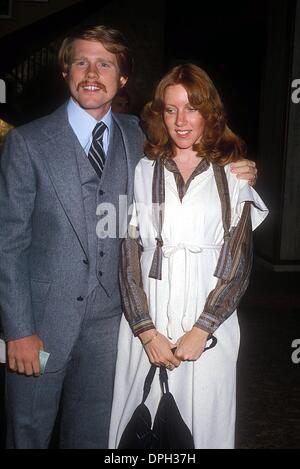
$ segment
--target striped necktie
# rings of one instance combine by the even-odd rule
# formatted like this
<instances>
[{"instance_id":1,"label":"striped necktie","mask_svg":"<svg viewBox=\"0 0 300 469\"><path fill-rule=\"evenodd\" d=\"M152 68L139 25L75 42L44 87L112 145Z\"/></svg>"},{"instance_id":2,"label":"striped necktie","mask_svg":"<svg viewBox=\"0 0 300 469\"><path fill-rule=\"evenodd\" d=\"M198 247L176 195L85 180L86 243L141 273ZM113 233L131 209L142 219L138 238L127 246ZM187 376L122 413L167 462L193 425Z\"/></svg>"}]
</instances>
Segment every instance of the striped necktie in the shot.
<instances>
[{"instance_id":1,"label":"striped necktie","mask_svg":"<svg viewBox=\"0 0 300 469\"><path fill-rule=\"evenodd\" d=\"M91 146L88 154L88 158L94 169L100 178L102 174L105 162L105 153L103 149L103 136L104 132L107 127L102 121L96 124L92 133L93 137Z\"/></svg>"}]
</instances>

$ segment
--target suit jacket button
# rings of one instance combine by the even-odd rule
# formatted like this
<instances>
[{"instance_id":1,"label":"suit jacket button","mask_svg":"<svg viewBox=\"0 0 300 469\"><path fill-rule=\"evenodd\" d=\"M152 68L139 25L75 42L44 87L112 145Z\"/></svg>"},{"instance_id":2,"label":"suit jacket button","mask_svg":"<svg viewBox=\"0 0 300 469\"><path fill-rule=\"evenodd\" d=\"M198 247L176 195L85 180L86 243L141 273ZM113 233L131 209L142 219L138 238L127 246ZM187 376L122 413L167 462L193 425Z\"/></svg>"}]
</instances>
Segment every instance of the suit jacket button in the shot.
<instances>
[{"instance_id":1,"label":"suit jacket button","mask_svg":"<svg viewBox=\"0 0 300 469\"><path fill-rule=\"evenodd\" d=\"M78 301L82 302L84 299L82 296L80 296L77 298L77 302Z\"/></svg>"},{"instance_id":2,"label":"suit jacket button","mask_svg":"<svg viewBox=\"0 0 300 469\"><path fill-rule=\"evenodd\" d=\"M84 258L83 263L87 265L89 264L89 261L86 259L85 260Z\"/></svg>"},{"instance_id":3,"label":"suit jacket button","mask_svg":"<svg viewBox=\"0 0 300 469\"><path fill-rule=\"evenodd\" d=\"M101 258L102 257L104 256L104 252L102 250L100 253Z\"/></svg>"},{"instance_id":4,"label":"suit jacket button","mask_svg":"<svg viewBox=\"0 0 300 469\"><path fill-rule=\"evenodd\" d=\"M99 276L102 277L103 273L102 271L99 271Z\"/></svg>"},{"instance_id":5,"label":"suit jacket button","mask_svg":"<svg viewBox=\"0 0 300 469\"><path fill-rule=\"evenodd\" d=\"M104 191L102 190L100 190L99 193L101 196L104 195Z\"/></svg>"}]
</instances>

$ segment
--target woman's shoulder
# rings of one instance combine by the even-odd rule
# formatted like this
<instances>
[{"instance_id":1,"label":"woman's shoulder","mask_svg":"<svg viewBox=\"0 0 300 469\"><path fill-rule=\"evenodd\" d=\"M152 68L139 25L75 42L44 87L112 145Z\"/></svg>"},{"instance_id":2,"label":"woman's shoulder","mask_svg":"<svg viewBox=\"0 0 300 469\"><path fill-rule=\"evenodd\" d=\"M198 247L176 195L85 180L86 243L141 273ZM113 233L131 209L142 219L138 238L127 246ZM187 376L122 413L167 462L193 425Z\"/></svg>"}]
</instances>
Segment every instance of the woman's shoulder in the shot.
<instances>
[{"instance_id":1,"label":"woman's shoulder","mask_svg":"<svg viewBox=\"0 0 300 469\"><path fill-rule=\"evenodd\" d=\"M147 156L143 155L136 167L136 173L140 172L148 172L153 173L153 172L155 161L149 159Z\"/></svg>"},{"instance_id":2,"label":"woman's shoulder","mask_svg":"<svg viewBox=\"0 0 300 469\"><path fill-rule=\"evenodd\" d=\"M252 226L253 230L263 221L268 214L268 209L262 200L253 187L250 186L247 180L237 178L236 174L231 171L230 164L223 166L227 177L232 206L234 210L238 211L240 214L240 206L245 202L252 202L252 207L251 212Z\"/></svg>"},{"instance_id":3,"label":"woman's shoulder","mask_svg":"<svg viewBox=\"0 0 300 469\"><path fill-rule=\"evenodd\" d=\"M140 202L145 200L152 196L152 189L153 172L154 168L153 161L149 160L147 157L143 156L140 160L136 167L135 171L134 186L134 194L136 202Z\"/></svg>"}]
</instances>

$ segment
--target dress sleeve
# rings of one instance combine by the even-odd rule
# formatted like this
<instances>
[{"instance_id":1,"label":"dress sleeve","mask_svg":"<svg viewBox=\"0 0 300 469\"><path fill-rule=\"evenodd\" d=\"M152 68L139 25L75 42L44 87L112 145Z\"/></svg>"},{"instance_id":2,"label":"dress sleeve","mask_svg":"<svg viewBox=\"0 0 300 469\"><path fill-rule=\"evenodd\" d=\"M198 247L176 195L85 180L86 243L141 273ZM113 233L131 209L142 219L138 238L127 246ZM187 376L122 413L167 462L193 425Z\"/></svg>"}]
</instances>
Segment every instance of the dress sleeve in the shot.
<instances>
[{"instance_id":1,"label":"dress sleeve","mask_svg":"<svg viewBox=\"0 0 300 469\"><path fill-rule=\"evenodd\" d=\"M255 191L247 183L239 182L239 189L233 199L232 226L228 243L228 248L223 259L221 253L218 265L218 273L214 275L219 277L216 286L209 294L202 313L194 325L212 334L233 312L234 312L248 286L252 267L253 255L253 239L252 232L264 219L268 213L268 209Z\"/></svg>"},{"instance_id":2,"label":"dress sleeve","mask_svg":"<svg viewBox=\"0 0 300 469\"><path fill-rule=\"evenodd\" d=\"M132 219L128 230L128 237L123 240L121 244L121 259L119 273L121 294L123 303L123 308L125 316L135 336L150 329L156 329L150 316L149 311L146 294L143 288L140 258L141 257L142 247L139 241L137 212L134 204Z\"/></svg>"},{"instance_id":3,"label":"dress sleeve","mask_svg":"<svg viewBox=\"0 0 300 469\"><path fill-rule=\"evenodd\" d=\"M244 206L244 203L248 201L251 202L251 216L252 230L254 230L262 223L269 213L268 209L261 198L255 190L244 180L239 180L239 189L237 199L235 205L234 211L236 215L235 217L233 213L233 225L235 225L239 219Z\"/></svg>"}]
</instances>

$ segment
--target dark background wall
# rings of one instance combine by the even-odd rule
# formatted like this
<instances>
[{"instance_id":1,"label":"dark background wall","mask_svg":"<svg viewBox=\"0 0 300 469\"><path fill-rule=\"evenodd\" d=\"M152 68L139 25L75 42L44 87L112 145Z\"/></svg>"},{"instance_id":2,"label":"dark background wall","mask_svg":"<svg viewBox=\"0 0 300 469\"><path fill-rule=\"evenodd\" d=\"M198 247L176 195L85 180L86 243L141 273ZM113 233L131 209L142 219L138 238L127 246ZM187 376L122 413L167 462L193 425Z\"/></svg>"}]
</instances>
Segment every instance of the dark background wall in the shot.
<instances>
[{"instance_id":1,"label":"dark background wall","mask_svg":"<svg viewBox=\"0 0 300 469\"><path fill-rule=\"evenodd\" d=\"M94 11L82 18L81 23L104 23L121 29L129 38L133 48L136 66L134 76L128 86L131 97L133 113L139 114L144 103L150 99L153 88L166 69L177 63L191 61L203 67L213 79L223 98L231 125L247 142L251 154L255 159L257 152L259 104L262 67L265 51L268 0L247 0L238 3L234 0L211 2L197 1L198 12L194 12L195 2L185 8L178 0L154 0L147 4L138 0L127 1L115 0L103 2L77 1L68 1L66 6L72 3L83 4L98 4ZM15 101L18 108L18 123L29 120L50 111L64 99L62 80L57 79L58 71L54 66L49 70L45 69L26 85L23 96L15 98L16 89L10 88L11 100ZM20 4L22 7L22 24L32 22L33 4L16 3L13 20L0 20L2 31L13 29L20 23ZM57 27L57 38L51 39L54 49L58 47L62 37L73 26L67 24L63 31L59 30L55 23L50 27L53 33ZM45 23L44 36L40 37L40 44L48 33ZM32 28L27 30L27 36L33 32L34 22ZM34 42L38 46L39 38ZM37 4L40 10L42 4Z\"/></svg>"},{"instance_id":2,"label":"dark background wall","mask_svg":"<svg viewBox=\"0 0 300 469\"><path fill-rule=\"evenodd\" d=\"M18 30L23 27L34 23L39 20L76 3L80 3L80 0L52 0L39 2L37 1L32 1L12 0L11 18L0 19L0 37L1 37Z\"/></svg>"},{"instance_id":3,"label":"dark background wall","mask_svg":"<svg viewBox=\"0 0 300 469\"><path fill-rule=\"evenodd\" d=\"M190 8L180 8L180 2L171 0L167 2L168 15L166 19L166 66L183 61L195 62L205 69L214 81L224 101L230 123L235 130L246 140L252 155L257 154L258 134L258 123L261 79L266 44L268 0L245 0L241 2L230 0L223 2L198 2L199 10L195 15Z\"/></svg>"}]
</instances>

